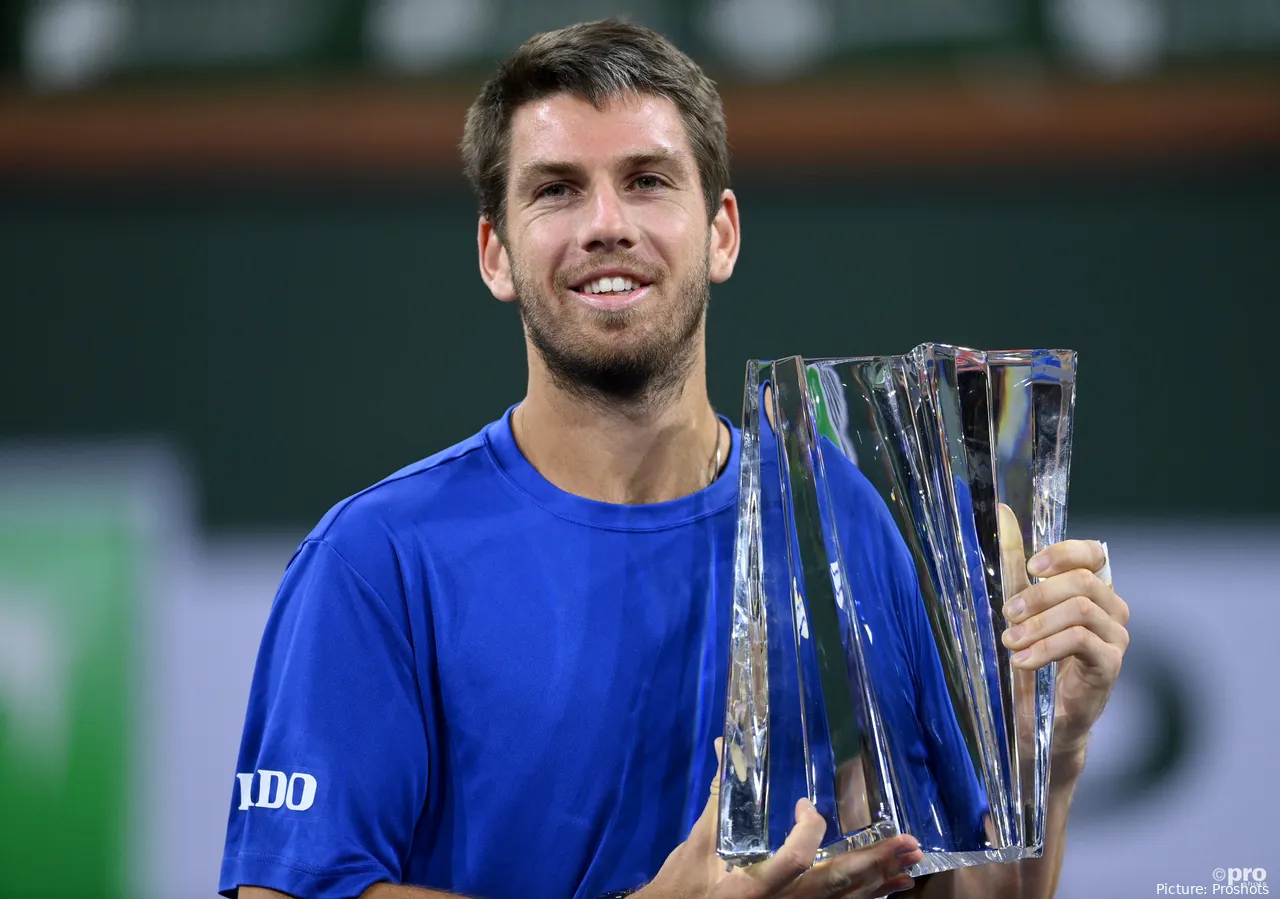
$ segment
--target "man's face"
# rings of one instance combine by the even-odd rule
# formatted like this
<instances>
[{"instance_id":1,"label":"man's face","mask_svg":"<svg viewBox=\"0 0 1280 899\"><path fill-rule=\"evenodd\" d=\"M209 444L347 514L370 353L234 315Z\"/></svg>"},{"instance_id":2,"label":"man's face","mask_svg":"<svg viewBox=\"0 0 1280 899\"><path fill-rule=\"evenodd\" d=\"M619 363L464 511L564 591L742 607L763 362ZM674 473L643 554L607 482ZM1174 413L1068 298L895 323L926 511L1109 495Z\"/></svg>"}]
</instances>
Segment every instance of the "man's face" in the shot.
<instances>
[{"instance_id":1,"label":"man's face","mask_svg":"<svg viewBox=\"0 0 1280 899\"><path fill-rule=\"evenodd\" d=\"M505 242L500 244L481 227L482 269L495 296L519 302L528 338L562 385L620 398L637 398L679 380L700 351L709 280L724 280L732 268L732 258L726 259L725 232L732 217L731 257L736 257L737 221L731 193L712 226L708 221L697 166L676 106L668 99L645 95L615 99L600 110L574 95L557 95L522 106L512 119Z\"/></svg>"}]
</instances>

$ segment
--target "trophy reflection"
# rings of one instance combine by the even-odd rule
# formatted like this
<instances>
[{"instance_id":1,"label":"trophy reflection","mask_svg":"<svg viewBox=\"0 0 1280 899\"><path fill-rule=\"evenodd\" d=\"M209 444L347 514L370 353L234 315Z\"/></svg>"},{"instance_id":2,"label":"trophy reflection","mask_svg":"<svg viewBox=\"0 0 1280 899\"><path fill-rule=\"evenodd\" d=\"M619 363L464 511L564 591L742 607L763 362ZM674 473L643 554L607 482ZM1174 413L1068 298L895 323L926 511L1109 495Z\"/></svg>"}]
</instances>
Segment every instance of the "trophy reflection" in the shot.
<instances>
[{"instance_id":1,"label":"trophy reflection","mask_svg":"<svg viewBox=\"0 0 1280 899\"><path fill-rule=\"evenodd\" d=\"M1027 586L1026 560L1064 535L1074 399L1075 353L1052 350L985 352L927 343L904 355L834 359L790 358L747 365L730 661L721 777L718 852L734 865L759 861L780 847L792 825L795 800L806 795L828 823L820 859L904 832L917 837L926 858L909 872L915 876L974 864L1037 857L1043 849L1055 666L1031 672L1014 669L1002 641L1004 601Z\"/></svg>"}]
</instances>

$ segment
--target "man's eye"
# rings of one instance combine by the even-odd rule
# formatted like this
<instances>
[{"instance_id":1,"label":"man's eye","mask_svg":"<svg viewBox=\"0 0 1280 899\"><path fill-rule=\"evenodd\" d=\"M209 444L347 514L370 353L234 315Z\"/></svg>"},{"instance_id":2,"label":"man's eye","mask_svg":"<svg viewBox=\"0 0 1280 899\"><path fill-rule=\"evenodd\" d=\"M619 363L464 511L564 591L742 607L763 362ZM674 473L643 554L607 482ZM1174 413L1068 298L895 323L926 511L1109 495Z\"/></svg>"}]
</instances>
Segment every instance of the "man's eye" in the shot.
<instances>
[{"instance_id":1,"label":"man's eye","mask_svg":"<svg viewBox=\"0 0 1280 899\"><path fill-rule=\"evenodd\" d=\"M636 177L633 182L636 188L643 190L652 190L662 186L662 181L660 177L656 175L647 174Z\"/></svg>"},{"instance_id":2,"label":"man's eye","mask_svg":"<svg viewBox=\"0 0 1280 899\"><path fill-rule=\"evenodd\" d=\"M557 183L543 186L536 194L537 198L547 198L552 199L561 198L567 195L568 189L568 185L561 183Z\"/></svg>"}]
</instances>

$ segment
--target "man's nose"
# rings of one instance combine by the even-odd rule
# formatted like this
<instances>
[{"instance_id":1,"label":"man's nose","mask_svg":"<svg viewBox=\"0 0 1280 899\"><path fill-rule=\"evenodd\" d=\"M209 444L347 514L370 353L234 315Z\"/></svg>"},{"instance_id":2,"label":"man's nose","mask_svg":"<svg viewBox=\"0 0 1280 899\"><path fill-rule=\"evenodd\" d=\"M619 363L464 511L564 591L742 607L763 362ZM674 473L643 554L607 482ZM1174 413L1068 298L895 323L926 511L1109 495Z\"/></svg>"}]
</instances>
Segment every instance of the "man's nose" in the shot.
<instances>
[{"instance_id":1,"label":"man's nose","mask_svg":"<svg viewBox=\"0 0 1280 899\"><path fill-rule=\"evenodd\" d=\"M634 248L639 242L638 230L631 218L624 198L613 187L604 187L593 191L587 206L580 237L582 248L589 252L602 252Z\"/></svg>"}]
</instances>

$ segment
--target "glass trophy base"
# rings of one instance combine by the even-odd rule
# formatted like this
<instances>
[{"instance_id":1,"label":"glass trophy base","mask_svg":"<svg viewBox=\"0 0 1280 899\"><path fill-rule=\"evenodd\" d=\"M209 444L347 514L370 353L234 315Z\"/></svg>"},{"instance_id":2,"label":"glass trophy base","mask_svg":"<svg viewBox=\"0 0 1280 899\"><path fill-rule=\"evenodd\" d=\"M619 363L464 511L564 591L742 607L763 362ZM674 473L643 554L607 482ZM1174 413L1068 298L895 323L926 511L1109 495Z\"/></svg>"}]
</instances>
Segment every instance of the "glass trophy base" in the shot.
<instances>
[{"instance_id":1,"label":"glass trophy base","mask_svg":"<svg viewBox=\"0 0 1280 899\"><path fill-rule=\"evenodd\" d=\"M942 852L926 853L923 862L912 867L905 872L914 878L964 867L970 867L990 863L1008 863L1041 857L1042 851L1038 848L1009 847L1004 849L995 850L960 852Z\"/></svg>"},{"instance_id":2,"label":"glass trophy base","mask_svg":"<svg viewBox=\"0 0 1280 899\"><path fill-rule=\"evenodd\" d=\"M1013 846L1001 849L950 852L925 850L922 862L907 869L906 873L914 878L964 867L968 867L991 863L1009 863L1042 857L1042 847ZM823 847L814 858L816 863L834 858L850 851L867 848L881 841L899 835L891 822L885 821Z\"/></svg>"}]
</instances>

